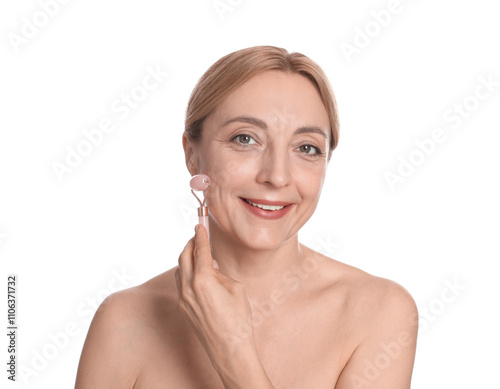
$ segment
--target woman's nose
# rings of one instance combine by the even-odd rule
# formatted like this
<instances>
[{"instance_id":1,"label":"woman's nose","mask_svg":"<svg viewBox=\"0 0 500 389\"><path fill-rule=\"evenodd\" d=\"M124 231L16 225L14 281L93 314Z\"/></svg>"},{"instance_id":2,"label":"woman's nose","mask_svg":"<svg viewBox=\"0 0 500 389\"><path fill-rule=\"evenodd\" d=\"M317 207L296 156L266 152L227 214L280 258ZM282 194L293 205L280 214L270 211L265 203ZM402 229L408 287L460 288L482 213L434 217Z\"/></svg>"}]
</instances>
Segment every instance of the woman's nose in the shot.
<instances>
[{"instance_id":1,"label":"woman's nose","mask_svg":"<svg viewBox=\"0 0 500 389\"><path fill-rule=\"evenodd\" d=\"M291 180L291 176L289 156L286 150L280 150L270 147L262 154L260 162L259 172L256 180L261 183L269 183L276 187L283 187L289 185Z\"/></svg>"}]
</instances>

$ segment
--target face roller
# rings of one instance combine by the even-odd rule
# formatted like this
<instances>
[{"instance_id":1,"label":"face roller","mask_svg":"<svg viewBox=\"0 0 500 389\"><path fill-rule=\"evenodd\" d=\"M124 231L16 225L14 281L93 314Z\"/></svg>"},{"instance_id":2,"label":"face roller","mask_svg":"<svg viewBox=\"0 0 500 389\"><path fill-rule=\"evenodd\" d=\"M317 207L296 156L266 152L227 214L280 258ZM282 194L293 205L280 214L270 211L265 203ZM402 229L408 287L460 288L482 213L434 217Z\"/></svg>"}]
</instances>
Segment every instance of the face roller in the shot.
<instances>
[{"instance_id":1,"label":"face roller","mask_svg":"<svg viewBox=\"0 0 500 389\"><path fill-rule=\"evenodd\" d=\"M191 191L196 198L199 202L200 206L198 209L199 223L204 225L207 232L209 241L210 241L209 225L208 214L208 209L206 205L206 201L208 192L210 188L210 179L207 175L203 174L199 174L193 176L190 182ZM194 192L194 190L199 191L206 191L202 202Z\"/></svg>"}]
</instances>

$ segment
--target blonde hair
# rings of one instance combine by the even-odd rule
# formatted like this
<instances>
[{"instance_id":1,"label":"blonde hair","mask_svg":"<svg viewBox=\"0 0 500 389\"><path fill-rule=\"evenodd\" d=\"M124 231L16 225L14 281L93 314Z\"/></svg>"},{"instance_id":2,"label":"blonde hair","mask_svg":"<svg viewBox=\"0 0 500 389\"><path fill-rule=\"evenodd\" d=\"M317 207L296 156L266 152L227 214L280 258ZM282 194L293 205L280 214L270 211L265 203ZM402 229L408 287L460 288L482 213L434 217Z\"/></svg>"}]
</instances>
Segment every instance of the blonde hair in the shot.
<instances>
[{"instance_id":1,"label":"blonde hair","mask_svg":"<svg viewBox=\"0 0 500 389\"><path fill-rule=\"evenodd\" d=\"M191 94L186 111L185 127L189 140L196 142L201 138L203 122L210 113L233 91L252 77L268 70L279 70L284 72L303 75L311 81L317 90L329 117L331 134L328 161L338 143L339 133L339 124L336 100L330 83L324 71L313 61L301 53L290 53L285 49L272 46L256 46L233 52L221 58L210 67L199 80Z\"/></svg>"}]
</instances>

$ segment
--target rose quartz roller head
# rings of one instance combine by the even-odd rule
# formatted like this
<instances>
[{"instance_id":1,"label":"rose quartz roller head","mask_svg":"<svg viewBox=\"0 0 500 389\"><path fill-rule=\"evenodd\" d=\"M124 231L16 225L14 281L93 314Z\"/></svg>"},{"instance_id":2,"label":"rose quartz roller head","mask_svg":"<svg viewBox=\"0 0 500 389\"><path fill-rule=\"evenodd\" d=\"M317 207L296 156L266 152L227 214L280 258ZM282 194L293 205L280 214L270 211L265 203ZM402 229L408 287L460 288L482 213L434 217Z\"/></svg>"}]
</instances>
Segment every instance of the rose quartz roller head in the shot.
<instances>
[{"instance_id":1,"label":"rose quartz roller head","mask_svg":"<svg viewBox=\"0 0 500 389\"><path fill-rule=\"evenodd\" d=\"M199 174L193 176L190 182L191 191L196 198L199 202L200 206L198 209L199 223L204 225L205 229L206 229L209 241L210 241L209 225L208 214L208 209L206 205L207 194L210 187L210 179L207 175L203 174ZM194 192L194 190L199 191L206 191L204 198L202 202Z\"/></svg>"}]
</instances>

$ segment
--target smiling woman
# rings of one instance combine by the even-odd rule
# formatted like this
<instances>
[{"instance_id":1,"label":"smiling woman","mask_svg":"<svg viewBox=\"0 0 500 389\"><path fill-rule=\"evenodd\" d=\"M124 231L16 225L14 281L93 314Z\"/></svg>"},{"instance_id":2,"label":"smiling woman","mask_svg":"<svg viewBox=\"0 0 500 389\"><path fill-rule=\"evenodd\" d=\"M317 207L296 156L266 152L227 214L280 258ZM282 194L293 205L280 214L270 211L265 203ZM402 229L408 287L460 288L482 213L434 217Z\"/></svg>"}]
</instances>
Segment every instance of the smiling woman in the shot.
<instances>
[{"instance_id":1,"label":"smiling woman","mask_svg":"<svg viewBox=\"0 0 500 389\"><path fill-rule=\"evenodd\" d=\"M316 252L298 241L298 232L314 213L319 200L331 154L338 142L338 120L335 99L326 75L313 61L301 54L270 46L257 46L237 51L222 58L209 68L196 85L188 104L183 142L187 167L191 175L204 174L210 176L210 190L206 193L209 215L210 243L205 228L200 224L179 257L179 265L140 285L112 294L100 306L93 320L83 349L75 388L288 388L343 389L362 388L409 389L415 353L418 317L413 299L399 284L369 274Z\"/></svg>"}]
</instances>

